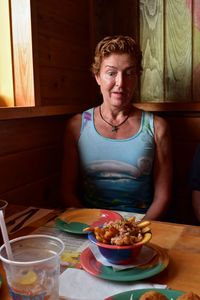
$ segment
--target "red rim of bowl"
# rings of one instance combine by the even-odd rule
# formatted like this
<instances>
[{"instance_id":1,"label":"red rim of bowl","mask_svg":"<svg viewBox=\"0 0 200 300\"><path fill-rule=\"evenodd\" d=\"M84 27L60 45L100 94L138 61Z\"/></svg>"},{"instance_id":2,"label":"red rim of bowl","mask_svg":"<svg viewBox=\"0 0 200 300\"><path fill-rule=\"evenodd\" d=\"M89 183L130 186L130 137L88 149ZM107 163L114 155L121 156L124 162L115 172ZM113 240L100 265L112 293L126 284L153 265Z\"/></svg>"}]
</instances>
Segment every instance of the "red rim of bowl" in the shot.
<instances>
[{"instance_id":1,"label":"red rim of bowl","mask_svg":"<svg viewBox=\"0 0 200 300\"><path fill-rule=\"evenodd\" d=\"M135 248L139 246L141 246L146 243L141 242L143 241L134 244L125 246L126 245L121 246L113 245L102 243L97 241L93 232L89 232L91 233L88 233L88 239L93 243L98 246L105 248L112 249L128 249Z\"/></svg>"}]
</instances>

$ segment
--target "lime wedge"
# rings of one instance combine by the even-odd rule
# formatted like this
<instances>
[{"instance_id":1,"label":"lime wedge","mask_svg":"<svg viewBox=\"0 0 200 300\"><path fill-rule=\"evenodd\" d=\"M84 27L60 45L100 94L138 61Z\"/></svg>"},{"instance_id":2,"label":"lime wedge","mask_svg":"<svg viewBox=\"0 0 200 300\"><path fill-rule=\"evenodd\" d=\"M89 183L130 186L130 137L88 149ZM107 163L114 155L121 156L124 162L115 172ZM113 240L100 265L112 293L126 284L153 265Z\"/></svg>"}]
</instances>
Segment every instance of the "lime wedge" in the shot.
<instances>
[{"instance_id":1,"label":"lime wedge","mask_svg":"<svg viewBox=\"0 0 200 300\"><path fill-rule=\"evenodd\" d=\"M23 285L29 285L35 283L37 279L37 274L33 271L28 271L27 273L20 278L19 283Z\"/></svg>"}]
</instances>

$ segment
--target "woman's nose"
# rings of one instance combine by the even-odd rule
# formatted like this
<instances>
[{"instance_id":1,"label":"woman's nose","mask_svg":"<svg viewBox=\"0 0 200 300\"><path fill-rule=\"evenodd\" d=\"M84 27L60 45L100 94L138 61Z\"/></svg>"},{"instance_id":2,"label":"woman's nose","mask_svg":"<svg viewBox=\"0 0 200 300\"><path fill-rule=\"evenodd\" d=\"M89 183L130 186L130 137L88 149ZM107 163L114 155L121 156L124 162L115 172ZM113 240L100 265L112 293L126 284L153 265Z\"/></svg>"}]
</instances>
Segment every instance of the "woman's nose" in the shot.
<instances>
[{"instance_id":1,"label":"woman's nose","mask_svg":"<svg viewBox=\"0 0 200 300\"><path fill-rule=\"evenodd\" d=\"M120 87L123 85L124 81L123 74L122 73L118 73L116 77L116 85Z\"/></svg>"}]
</instances>

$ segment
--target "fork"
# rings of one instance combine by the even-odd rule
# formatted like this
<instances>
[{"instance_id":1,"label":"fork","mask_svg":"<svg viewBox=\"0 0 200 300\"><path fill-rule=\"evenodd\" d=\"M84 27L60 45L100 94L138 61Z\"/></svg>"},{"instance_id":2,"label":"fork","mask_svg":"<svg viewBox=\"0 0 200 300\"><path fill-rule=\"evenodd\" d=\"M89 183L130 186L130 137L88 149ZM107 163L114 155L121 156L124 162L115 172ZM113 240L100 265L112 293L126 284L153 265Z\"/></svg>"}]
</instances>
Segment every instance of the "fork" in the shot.
<instances>
[{"instance_id":1,"label":"fork","mask_svg":"<svg viewBox=\"0 0 200 300\"><path fill-rule=\"evenodd\" d=\"M32 209L28 210L25 212L19 215L15 218L14 219L7 222L6 221L6 226L10 226L15 224L19 218L24 217L22 216L30 215L28 214L34 211L36 211L39 209L35 208L30 208Z\"/></svg>"},{"instance_id":2,"label":"fork","mask_svg":"<svg viewBox=\"0 0 200 300\"><path fill-rule=\"evenodd\" d=\"M28 213L15 227L10 230L10 233L13 233L21 228L25 222L35 214L39 209L35 208L36 209L31 209Z\"/></svg>"}]
</instances>

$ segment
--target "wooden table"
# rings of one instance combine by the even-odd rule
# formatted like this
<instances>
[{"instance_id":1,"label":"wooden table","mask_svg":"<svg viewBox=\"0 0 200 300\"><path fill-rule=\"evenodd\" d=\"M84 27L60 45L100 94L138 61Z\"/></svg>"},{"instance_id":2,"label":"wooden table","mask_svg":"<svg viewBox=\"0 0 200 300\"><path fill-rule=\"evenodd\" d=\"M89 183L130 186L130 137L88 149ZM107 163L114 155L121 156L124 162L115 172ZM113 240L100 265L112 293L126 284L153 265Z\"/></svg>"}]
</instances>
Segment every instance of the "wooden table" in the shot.
<instances>
[{"instance_id":1,"label":"wooden table","mask_svg":"<svg viewBox=\"0 0 200 300\"><path fill-rule=\"evenodd\" d=\"M154 221L151 225L153 236L151 242L164 248L168 253L170 260L168 267L161 273L147 280L149 282L162 284L166 284L169 288L184 291L192 291L200 295L200 227L188 225ZM19 231L15 236L20 235L28 234L36 228L41 226L51 218L59 214L58 210L49 213L44 217L42 219ZM3 284L0 293L0 299L5 300L10 300L4 272L0 264L0 272L3 276Z\"/></svg>"}]
</instances>

